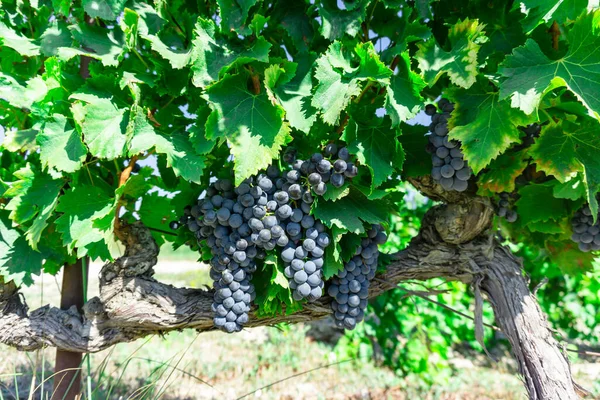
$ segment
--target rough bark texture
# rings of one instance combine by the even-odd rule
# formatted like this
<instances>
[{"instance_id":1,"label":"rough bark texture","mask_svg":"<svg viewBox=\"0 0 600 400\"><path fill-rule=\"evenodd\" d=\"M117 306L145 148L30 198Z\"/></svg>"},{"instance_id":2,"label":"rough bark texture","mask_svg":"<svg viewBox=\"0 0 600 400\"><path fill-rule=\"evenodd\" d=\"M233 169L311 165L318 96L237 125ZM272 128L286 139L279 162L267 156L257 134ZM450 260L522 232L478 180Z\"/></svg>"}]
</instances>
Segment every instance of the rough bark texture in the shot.
<instances>
[{"instance_id":1,"label":"rough bark texture","mask_svg":"<svg viewBox=\"0 0 600 400\"><path fill-rule=\"evenodd\" d=\"M495 311L497 323L509 339L531 399L577 399L568 362L548 328L546 320L529 289L527 279L522 275L521 262L496 241L490 228L493 211L488 199L475 196L472 188L465 194L445 192L428 177L411 181L425 196L447 203L432 208L424 218L421 231L404 251L394 255L394 262L371 285L370 296L374 297L406 280L425 280L438 277L470 283L487 295ZM127 246L126 254L121 258L104 266L101 273L101 295L88 301L82 315L74 309L64 310L46 306L28 314L13 284L0 284L0 342L25 350L34 350L47 345L70 351L96 352L121 342L131 341L144 336L189 328L204 331L213 330L211 309L212 291L174 287L155 281L152 276L158 250L147 229L140 224L123 226L120 236ZM248 327L285 322L301 322L319 319L330 314L330 298L326 296L293 315L261 319L252 314Z\"/></svg>"}]
</instances>

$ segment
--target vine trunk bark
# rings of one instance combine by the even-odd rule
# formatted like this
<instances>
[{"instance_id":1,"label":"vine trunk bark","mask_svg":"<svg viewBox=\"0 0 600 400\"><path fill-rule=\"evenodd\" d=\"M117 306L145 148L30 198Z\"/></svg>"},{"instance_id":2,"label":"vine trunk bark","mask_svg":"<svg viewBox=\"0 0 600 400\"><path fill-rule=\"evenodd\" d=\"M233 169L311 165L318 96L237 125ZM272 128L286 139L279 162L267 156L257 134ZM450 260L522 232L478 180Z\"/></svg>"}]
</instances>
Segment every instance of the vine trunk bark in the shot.
<instances>
[{"instance_id":1,"label":"vine trunk bark","mask_svg":"<svg viewBox=\"0 0 600 400\"><path fill-rule=\"evenodd\" d=\"M69 351L58 348L56 352L54 384L54 391L53 398L61 400L75 400L81 392L81 377L82 353ZM85 298L84 275L87 274L87 268L84 272L83 264L83 260L79 259L75 264L69 265L65 265L63 275L60 308L63 310L68 310L74 307L78 312L82 312Z\"/></svg>"}]
</instances>

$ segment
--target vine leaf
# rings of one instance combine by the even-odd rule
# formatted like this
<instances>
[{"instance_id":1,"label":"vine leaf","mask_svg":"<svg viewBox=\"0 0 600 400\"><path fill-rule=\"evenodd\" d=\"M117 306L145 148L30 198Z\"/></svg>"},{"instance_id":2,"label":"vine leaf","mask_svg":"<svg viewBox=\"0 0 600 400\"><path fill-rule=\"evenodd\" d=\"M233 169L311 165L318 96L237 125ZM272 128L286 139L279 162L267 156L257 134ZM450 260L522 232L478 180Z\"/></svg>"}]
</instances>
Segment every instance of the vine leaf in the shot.
<instances>
[{"instance_id":1,"label":"vine leaf","mask_svg":"<svg viewBox=\"0 0 600 400\"><path fill-rule=\"evenodd\" d=\"M33 104L42 100L43 100L49 90L45 82L41 77L37 76L27 81L25 86L21 85L16 79L11 76L0 73L0 97L14 107L21 108L31 109Z\"/></svg>"},{"instance_id":2,"label":"vine leaf","mask_svg":"<svg viewBox=\"0 0 600 400\"><path fill-rule=\"evenodd\" d=\"M89 51L71 47L61 47L56 50L61 59L67 60L79 55L83 55L97 59L101 61L103 65L116 67L123 51L125 47L124 40L124 35L120 29L115 29L111 30L97 26L81 25L73 25L69 27L74 38L84 46L90 49Z\"/></svg>"},{"instance_id":3,"label":"vine leaf","mask_svg":"<svg viewBox=\"0 0 600 400\"><path fill-rule=\"evenodd\" d=\"M572 178L573 172L581 172L586 190L586 196L592 210L592 215L598 215L598 204L596 200L596 194L600 189L600 137L598 133L600 125L595 119L587 118L580 125L566 120L551 124L544 127L541 135L531 149L530 153L536 163L538 168L553 176L560 182L565 182Z\"/></svg>"},{"instance_id":4,"label":"vine leaf","mask_svg":"<svg viewBox=\"0 0 600 400\"><path fill-rule=\"evenodd\" d=\"M40 54L40 47L32 40L6 26L3 22L0 22L0 42L2 45L10 48L22 55L30 57L37 56Z\"/></svg>"},{"instance_id":5,"label":"vine leaf","mask_svg":"<svg viewBox=\"0 0 600 400\"><path fill-rule=\"evenodd\" d=\"M46 228L48 219L53 212L57 204L57 200L61 189L64 184L63 180L53 178L48 174L33 170L28 166L17 171L12 175L19 180L14 182L5 193L4 196L12 198L5 209L11 212L9 216L11 220L18 224L23 224L33 219L33 223L27 232L27 240L35 251L37 249L37 245L41 237L42 231Z\"/></svg>"},{"instance_id":6,"label":"vine leaf","mask_svg":"<svg viewBox=\"0 0 600 400\"><path fill-rule=\"evenodd\" d=\"M392 128L388 120L377 118L369 125L364 125L351 120L348 124L342 138L347 144L348 149L352 154L356 154L358 161L369 168L372 178L371 189L371 193L381 184L387 180L389 176L393 174L395 167L401 168L403 162L404 156L402 149L398 142L397 138L400 133L399 129Z\"/></svg>"},{"instance_id":7,"label":"vine leaf","mask_svg":"<svg viewBox=\"0 0 600 400\"><path fill-rule=\"evenodd\" d=\"M221 19L221 27L224 32L229 32L231 31L246 35L250 33L250 29L246 23L249 11L252 6L256 4L258 0L217 0L219 7Z\"/></svg>"},{"instance_id":8,"label":"vine leaf","mask_svg":"<svg viewBox=\"0 0 600 400\"><path fill-rule=\"evenodd\" d=\"M83 120L79 115L75 119L81 126L81 130L84 134L84 140L88 147L91 154L97 157L111 160L124 156L127 141L126 132L126 109L117 107L115 103L108 99L82 93L72 95L71 99L81 100L88 103L81 109Z\"/></svg>"},{"instance_id":9,"label":"vine leaf","mask_svg":"<svg viewBox=\"0 0 600 400\"><path fill-rule=\"evenodd\" d=\"M569 201L562 199L558 199L553 196L553 188L556 182L550 182L542 184L532 184L522 187L519 191L520 198L515 202L519 215L519 219L524 227L531 223L542 222L552 220L556 221L567 216L570 212Z\"/></svg>"},{"instance_id":10,"label":"vine leaf","mask_svg":"<svg viewBox=\"0 0 600 400\"><path fill-rule=\"evenodd\" d=\"M477 178L478 194L483 195L492 195L503 192L512 192L515 188L515 179L520 176L528 165L527 160L529 156L526 150L522 150L517 152L504 153L490 163L489 169L482 173Z\"/></svg>"},{"instance_id":11,"label":"vine leaf","mask_svg":"<svg viewBox=\"0 0 600 400\"><path fill-rule=\"evenodd\" d=\"M208 88L204 96L213 110L210 115L206 124L206 138L210 140L217 138L225 138L229 143L234 160L235 179L236 185L270 165L272 159L277 158L282 146L291 139L289 126L282 121L284 111L278 106L272 104L264 91L259 94L251 93L247 88L248 76L245 74L229 75Z\"/></svg>"},{"instance_id":12,"label":"vine leaf","mask_svg":"<svg viewBox=\"0 0 600 400\"><path fill-rule=\"evenodd\" d=\"M32 274L39 275L42 268L43 255L30 247L24 237L20 235L18 231L12 228L10 221L4 212L0 212L0 276L7 282L12 280L17 286L24 285L29 286L33 284Z\"/></svg>"},{"instance_id":13,"label":"vine leaf","mask_svg":"<svg viewBox=\"0 0 600 400\"><path fill-rule=\"evenodd\" d=\"M404 52L399 56L398 73L391 78L390 86L386 88L387 92L385 108L392 121L392 126L396 126L402 122L414 117L421 107L423 103L423 99L420 92L426 85L421 76L410 70L410 60L408 52Z\"/></svg>"},{"instance_id":14,"label":"vine leaf","mask_svg":"<svg viewBox=\"0 0 600 400\"><path fill-rule=\"evenodd\" d=\"M184 179L191 182L200 183L200 179L205 166L206 157L197 153L188 135L176 133L170 135L158 134L149 123L141 107L134 107L130 117L130 123L128 130L130 133L131 141L129 145L129 154L134 155L155 148L157 153L166 155L167 166L172 167L176 176L180 176Z\"/></svg>"},{"instance_id":15,"label":"vine leaf","mask_svg":"<svg viewBox=\"0 0 600 400\"><path fill-rule=\"evenodd\" d=\"M273 46L262 37L258 37L249 48L241 48L228 45L225 41L220 41L215 38L216 26L212 20L206 20L199 18L195 28L196 37L193 42L190 62L193 75L192 83L196 86L201 87L205 87L218 80L221 72L225 71L235 65L242 65L254 61L268 62L269 49Z\"/></svg>"},{"instance_id":16,"label":"vine leaf","mask_svg":"<svg viewBox=\"0 0 600 400\"><path fill-rule=\"evenodd\" d=\"M336 0L324 0L319 3L319 14L322 19L322 23L320 29L322 36L330 40L340 39L346 34L352 37L356 36L361 28L361 24L364 20L366 15L366 11L369 1L367 0L360 0L353 4L350 2L345 3L347 10L341 10L337 5Z\"/></svg>"},{"instance_id":17,"label":"vine leaf","mask_svg":"<svg viewBox=\"0 0 600 400\"><path fill-rule=\"evenodd\" d=\"M498 93L489 91L486 85L487 81L482 80L469 90L459 89L450 90L448 94L455 102L455 109L449 122L450 131L449 135L451 139L462 141L462 150L471 168L477 173L487 166L495 158L509 148L511 144L520 142L520 132L517 126L525 126L533 121L533 117L511 107L508 101L499 99Z\"/></svg>"},{"instance_id":18,"label":"vine leaf","mask_svg":"<svg viewBox=\"0 0 600 400\"><path fill-rule=\"evenodd\" d=\"M425 42L418 44L419 50L416 56L422 71L429 86L433 86L442 75L447 74L452 82L457 85L466 88L471 87L476 81L478 63L477 55L481 45L487 39L484 34L484 25L477 20L471 20L467 18L451 26L448 33L449 50L447 51L432 38Z\"/></svg>"},{"instance_id":19,"label":"vine leaf","mask_svg":"<svg viewBox=\"0 0 600 400\"><path fill-rule=\"evenodd\" d=\"M527 17L521 22L526 32L531 32L539 25L554 20L560 24L570 19L572 20L577 18L581 10L586 8L588 4L588 0L522 0L517 7L523 7Z\"/></svg>"},{"instance_id":20,"label":"vine leaf","mask_svg":"<svg viewBox=\"0 0 600 400\"><path fill-rule=\"evenodd\" d=\"M523 46L517 48L505 60L500 66L499 71L505 79L500 86L500 95L502 99L511 97L512 106L520 109L528 114L533 113L537 108L544 94L556 87L565 86L575 94L588 110L590 114L600 120L600 99L597 95L600 91L600 36L598 32L600 25L600 10L578 18L567 36L570 47L565 56L557 60L552 60L544 54L537 43L532 39L528 39Z\"/></svg>"},{"instance_id":21,"label":"vine leaf","mask_svg":"<svg viewBox=\"0 0 600 400\"><path fill-rule=\"evenodd\" d=\"M93 18L97 17L105 20L112 21L116 20L119 15L124 9L125 4L128 0L83 0L82 4L86 13Z\"/></svg>"},{"instance_id":22,"label":"vine leaf","mask_svg":"<svg viewBox=\"0 0 600 400\"><path fill-rule=\"evenodd\" d=\"M393 72L383 64L376 53L371 42L360 43L349 53L340 42L334 42L329 47L325 54L316 60L315 77L319 83L312 98L312 105L321 111L323 120L330 125L338 124L340 114L348 105L353 97L359 95L361 91L359 83L366 80L379 83L388 86Z\"/></svg>"},{"instance_id":23,"label":"vine leaf","mask_svg":"<svg viewBox=\"0 0 600 400\"><path fill-rule=\"evenodd\" d=\"M384 201L380 200L374 200L370 201L359 191L352 189L348 195L334 202L319 200L313 211L314 216L326 225L331 228L335 226L343 230L358 234L365 232L364 223L378 224L386 221L390 211L388 204Z\"/></svg>"},{"instance_id":24,"label":"vine leaf","mask_svg":"<svg viewBox=\"0 0 600 400\"><path fill-rule=\"evenodd\" d=\"M63 115L59 114L53 114L53 120L46 122L43 128L37 136L37 142L40 147L40 159L45 166L69 173L74 172L80 168L87 155L87 149L83 143L81 133L74 129Z\"/></svg>"},{"instance_id":25,"label":"vine leaf","mask_svg":"<svg viewBox=\"0 0 600 400\"><path fill-rule=\"evenodd\" d=\"M103 190L96 186L82 184L67 190L60 198L56 211L63 213L56 221L57 230L63 235L63 245L71 251L77 248L77 256L82 257L88 254L92 257L100 256L104 259L110 259L110 254L107 244L107 234L112 235L112 221L114 217L115 199L110 196Z\"/></svg>"}]
</instances>

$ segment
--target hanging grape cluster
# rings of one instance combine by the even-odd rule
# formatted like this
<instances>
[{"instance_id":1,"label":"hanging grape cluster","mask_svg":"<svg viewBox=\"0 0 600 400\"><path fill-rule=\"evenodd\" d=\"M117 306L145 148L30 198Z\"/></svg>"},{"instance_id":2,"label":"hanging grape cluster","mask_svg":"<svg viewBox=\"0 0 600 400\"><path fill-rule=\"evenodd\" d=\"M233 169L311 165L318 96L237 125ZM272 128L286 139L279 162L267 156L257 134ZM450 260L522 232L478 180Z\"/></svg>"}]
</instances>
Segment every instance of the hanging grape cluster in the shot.
<instances>
[{"instance_id":1,"label":"hanging grape cluster","mask_svg":"<svg viewBox=\"0 0 600 400\"><path fill-rule=\"evenodd\" d=\"M450 114L454 109L454 105L446 99L441 99L438 103L438 107L442 112L438 113L434 104L428 104L425 109L426 114L432 117L432 122L430 126L431 133L429 136L429 142L427 146L427 151L432 154L432 162L433 166L431 174L434 180L440 184L446 190L454 190L460 192L466 191L468 185L468 181L472 174L472 171L464 157L460 147L460 143L454 140L449 139L448 134L449 132L447 124Z\"/></svg>"},{"instance_id":2,"label":"hanging grape cluster","mask_svg":"<svg viewBox=\"0 0 600 400\"><path fill-rule=\"evenodd\" d=\"M186 208L184 217L179 221L195 234L199 242L205 241L212 254L210 275L214 283L215 293L212 307L215 326L229 333L239 331L247 321L251 303L255 297L255 290L251 282L252 274L257 270L257 260L265 258L267 253L279 247L285 267L284 274L288 279L294 300L315 301L321 297L325 286L323 279L324 251L331 244L331 238L324 225L310 214L315 195L320 196L327 192L327 182L336 187L344 186L345 180L357 176L358 170L347 149L330 142L323 153L315 153L307 160L297 159L295 149L287 149L283 160L292 166L282 173L276 166L270 166L266 172L245 180L235 189L229 179L218 180L207 189L206 195L195 204ZM175 222L170 226L175 230L179 224ZM376 258L370 257L368 262L376 262Z\"/></svg>"},{"instance_id":3,"label":"hanging grape cluster","mask_svg":"<svg viewBox=\"0 0 600 400\"><path fill-rule=\"evenodd\" d=\"M510 193L506 192L499 193L500 198L497 204L496 213L499 217L505 218L507 222L512 223L516 221L518 217L517 213L514 209L513 199Z\"/></svg>"},{"instance_id":4,"label":"hanging grape cluster","mask_svg":"<svg viewBox=\"0 0 600 400\"><path fill-rule=\"evenodd\" d=\"M386 242L387 236L380 225L373 225L368 232L368 236L362 239L361 243L357 248L354 256L345 264L343 269L333 278L327 292L333 299L331 305L333 310L336 326L351 330L355 328L356 324L362 321L367 304L369 286L376 273L379 254L378 246Z\"/></svg>"},{"instance_id":5,"label":"hanging grape cluster","mask_svg":"<svg viewBox=\"0 0 600 400\"><path fill-rule=\"evenodd\" d=\"M574 214L571 221L573 232L571 239L573 242L577 243L580 250L584 252L595 251L600 250L600 219L600 215L596 218L597 222L594 223L591 209L590 209L589 205L585 205Z\"/></svg>"}]
</instances>

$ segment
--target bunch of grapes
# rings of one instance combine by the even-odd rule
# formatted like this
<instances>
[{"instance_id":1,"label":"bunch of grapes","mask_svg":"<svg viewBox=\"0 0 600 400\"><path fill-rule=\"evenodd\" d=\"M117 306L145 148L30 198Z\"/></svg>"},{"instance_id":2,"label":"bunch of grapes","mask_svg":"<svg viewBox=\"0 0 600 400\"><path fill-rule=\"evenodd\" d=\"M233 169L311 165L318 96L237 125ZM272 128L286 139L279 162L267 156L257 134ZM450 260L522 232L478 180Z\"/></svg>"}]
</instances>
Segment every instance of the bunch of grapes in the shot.
<instances>
[{"instance_id":1,"label":"bunch of grapes","mask_svg":"<svg viewBox=\"0 0 600 400\"><path fill-rule=\"evenodd\" d=\"M518 217L517 212L513 208L511 194L507 192L503 192L499 194L500 200L498 201L496 214L500 217L505 218L507 222L512 223L516 221Z\"/></svg>"},{"instance_id":2,"label":"bunch of grapes","mask_svg":"<svg viewBox=\"0 0 600 400\"><path fill-rule=\"evenodd\" d=\"M593 222L592 212L588 205L585 205L575 213L571 221L573 230L571 240L578 244L579 249L584 252L595 251L600 250L600 220L598 217L596 223Z\"/></svg>"},{"instance_id":3,"label":"bunch of grapes","mask_svg":"<svg viewBox=\"0 0 600 400\"><path fill-rule=\"evenodd\" d=\"M294 149L289 149L284 155L284 161L293 166L293 171L288 172L299 177L303 175L315 194L321 197L327 190L326 182L330 182L335 187L339 187L343 186L345 182L345 178L352 178L357 175L358 169L355 162L350 161L350 153L346 147L339 148L335 143L330 143L325 148L324 154L320 153L314 153L309 160L296 159L296 153Z\"/></svg>"},{"instance_id":4,"label":"bunch of grapes","mask_svg":"<svg viewBox=\"0 0 600 400\"><path fill-rule=\"evenodd\" d=\"M430 127L429 143L426 150L432 154L432 162L433 166L431 174L434 180L442 185L445 190L455 190L459 192L465 191L468 186L468 181L472 174L472 171L464 157L460 147L460 143L454 140L448 138L448 129L447 122L455 106L446 99L442 99L437 103L442 112L438 113L436 107L432 104L427 105L425 109L426 114L432 117L432 123Z\"/></svg>"},{"instance_id":5,"label":"bunch of grapes","mask_svg":"<svg viewBox=\"0 0 600 400\"><path fill-rule=\"evenodd\" d=\"M333 299L331 305L333 310L336 325L350 330L355 328L357 323L363 320L367 303L369 286L376 273L379 254L378 246L386 242L387 236L380 225L373 225L369 231L367 237L363 238L361 243L357 248L354 256L345 264L343 269L333 278L327 292Z\"/></svg>"},{"instance_id":6,"label":"bunch of grapes","mask_svg":"<svg viewBox=\"0 0 600 400\"><path fill-rule=\"evenodd\" d=\"M218 180L207 189L206 196L185 210L185 216L178 222L186 225L190 231L194 232L199 242L205 241L212 254L210 275L214 282L215 293L213 307L215 326L229 333L239 331L247 321L251 303L255 297L255 290L251 282L252 275L257 269L257 260L264 259L267 253L277 248L281 248L281 257L285 264L285 274L288 279L296 301L307 299L313 302L322 296L324 287L323 274L324 253L331 240L325 226L310 214L314 194L321 195L327 191L326 181L338 187L343 185L345 178L351 178L357 175L357 168L345 147L339 149L332 143L325 148L325 155L316 152L309 161L297 160L293 150L286 152L285 160L293 166L282 173L276 166L270 166L266 171L246 180L235 188L229 180ZM179 224L175 222L170 226L176 230Z\"/></svg>"}]
</instances>

